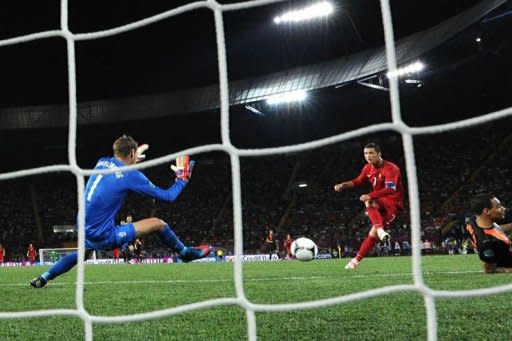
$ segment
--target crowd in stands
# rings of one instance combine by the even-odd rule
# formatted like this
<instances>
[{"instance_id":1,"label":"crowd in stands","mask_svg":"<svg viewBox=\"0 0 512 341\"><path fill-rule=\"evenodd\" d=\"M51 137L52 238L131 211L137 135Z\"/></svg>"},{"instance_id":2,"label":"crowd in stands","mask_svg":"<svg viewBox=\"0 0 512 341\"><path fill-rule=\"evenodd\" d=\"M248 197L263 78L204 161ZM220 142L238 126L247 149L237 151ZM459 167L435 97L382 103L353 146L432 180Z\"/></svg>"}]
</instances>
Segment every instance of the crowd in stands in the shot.
<instances>
[{"instance_id":1,"label":"crowd in stands","mask_svg":"<svg viewBox=\"0 0 512 341\"><path fill-rule=\"evenodd\" d=\"M280 250L284 249L282 242L288 233L293 237L306 236L316 241L321 250L341 250L344 255L351 256L368 232L370 227L358 196L368 191L367 186L339 193L333 191L333 184L356 177L365 163L361 148L369 141L374 141L381 145L384 158L394 162L402 169L403 180L407 192L406 166L401 137L397 133L382 134L346 141L318 149L284 155L241 158L241 183L244 253L261 253L267 231L274 229ZM456 253L468 248L464 230L465 221L470 216L469 199L476 191L490 191L507 203L512 201L510 197L512 186L512 137L506 130L494 128L505 123L499 121L484 126L441 134L414 137L415 160L419 193L422 241L434 252ZM231 163L226 153L206 153L194 157L197 162L191 182L175 203L163 203L135 194L128 197L118 216L119 223L129 214L136 220L154 216L167 221L187 244L210 243L223 249L227 256L233 252L234 238ZM28 243L33 242L37 248L59 248L76 242L76 234L54 234L53 225L75 225L77 210L77 184L75 176L69 173L60 172L2 181L0 195L1 218L0 241L7 251L6 258L16 259L24 256ZM381 245L374 250L375 254L410 254L410 222L407 196L405 213L397 219L391 230L392 239L389 245ZM175 179L169 167L163 165L142 170L152 182L161 187L169 187ZM171 254L155 236L143 239L143 247L149 257L161 257Z\"/></svg>"}]
</instances>

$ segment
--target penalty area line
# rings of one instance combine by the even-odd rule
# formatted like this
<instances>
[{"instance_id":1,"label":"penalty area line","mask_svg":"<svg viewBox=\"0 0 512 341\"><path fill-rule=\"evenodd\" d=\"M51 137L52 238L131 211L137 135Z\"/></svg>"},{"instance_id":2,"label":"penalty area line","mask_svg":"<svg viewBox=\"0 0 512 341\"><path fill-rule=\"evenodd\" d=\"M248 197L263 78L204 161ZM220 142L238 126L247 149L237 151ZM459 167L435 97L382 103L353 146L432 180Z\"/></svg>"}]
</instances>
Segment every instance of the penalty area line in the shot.
<instances>
[{"instance_id":1,"label":"penalty area line","mask_svg":"<svg viewBox=\"0 0 512 341\"><path fill-rule=\"evenodd\" d=\"M190 280L177 279L173 280L138 280L104 281L85 281L84 285L112 285L153 284L180 284L203 283L219 283L234 282L234 279L202 279ZM325 276L311 276L307 277L303 276L290 276L286 277L277 277L255 278L247 278L243 281L272 281L295 280L302 280L321 279L328 278ZM28 283L12 283L0 284L0 287L21 286L27 286L30 284ZM76 282L52 282L48 285L66 286L71 285L76 285Z\"/></svg>"},{"instance_id":2,"label":"penalty area line","mask_svg":"<svg viewBox=\"0 0 512 341\"><path fill-rule=\"evenodd\" d=\"M235 282L232 278L228 279L207 279L187 280L183 279L163 280L133 280L111 281L85 281L84 285L134 285L157 284L180 284L203 283L222 283ZM286 276L284 277L271 277L249 278L242 279L244 282L271 281L303 280L336 279L331 276ZM350 275L345 277L342 272L342 280L359 279L382 278L398 278L409 277L413 275L412 273L400 273L378 274L372 274ZM424 276L439 275L460 275L480 273L482 271L446 271L442 272L427 272L423 273ZM0 287L8 287L29 286L28 280L26 283L8 283L0 284ZM49 284L52 286L67 286L76 285L76 282L59 282L58 280Z\"/></svg>"}]
</instances>

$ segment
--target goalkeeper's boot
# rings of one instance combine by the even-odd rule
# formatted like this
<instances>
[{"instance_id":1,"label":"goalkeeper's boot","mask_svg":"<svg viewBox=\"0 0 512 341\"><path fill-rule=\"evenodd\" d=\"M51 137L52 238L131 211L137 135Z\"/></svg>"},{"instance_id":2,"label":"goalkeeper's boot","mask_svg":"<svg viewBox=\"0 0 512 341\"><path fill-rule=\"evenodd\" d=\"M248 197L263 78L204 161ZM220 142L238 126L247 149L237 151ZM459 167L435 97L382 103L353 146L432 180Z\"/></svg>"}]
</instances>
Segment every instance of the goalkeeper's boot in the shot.
<instances>
[{"instance_id":1,"label":"goalkeeper's boot","mask_svg":"<svg viewBox=\"0 0 512 341\"><path fill-rule=\"evenodd\" d=\"M389 241L390 237L390 234L386 232L383 228L378 228L377 231L378 236L381 241L385 242Z\"/></svg>"},{"instance_id":2,"label":"goalkeeper's boot","mask_svg":"<svg viewBox=\"0 0 512 341\"><path fill-rule=\"evenodd\" d=\"M353 270L357 268L359 263L359 261L355 258L353 258L345 267L345 269L349 270Z\"/></svg>"},{"instance_id":3,"label":"goalkeeper's boot","mask_svg":"<svg viewBox=\"0 0 512 341\"><path fill-rule=\"evenodd\" d=\"M197 259L203 258L208 256L212 250L212 246L205 244L194 247L185 247L185 249L180 253L180 257L183 262L189 262L194 260Z\"/></svg>"},{"instance_id":4,"label":"goalkeeper's boot","mask_svg":"<svg viewBox=\"0 0 512 341\"><path fill-rule=\"evenodd\" d=\"M47 281L42 275L38 276L32 280L31 279L30 285L35 288L40 288L44 287L47 283Z\"/></svg>"}]
</instances>

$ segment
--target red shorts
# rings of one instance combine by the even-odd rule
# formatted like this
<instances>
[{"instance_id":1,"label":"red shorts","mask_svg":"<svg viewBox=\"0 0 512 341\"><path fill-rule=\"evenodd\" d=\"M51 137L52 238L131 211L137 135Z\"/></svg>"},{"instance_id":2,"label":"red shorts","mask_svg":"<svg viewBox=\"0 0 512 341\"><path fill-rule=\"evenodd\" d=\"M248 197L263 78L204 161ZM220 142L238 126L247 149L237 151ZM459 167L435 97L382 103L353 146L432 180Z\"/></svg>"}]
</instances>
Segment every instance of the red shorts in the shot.
<instances>
[{"instance_id":1,"label":"red shorts","mask_svg":"<svg viewBox=\"0 0 512 341\"><path fill-rule=\"evenodd\" d=\"M385 198L373 199L378 204L379 208L378 209L382 216L383 222L384 227L387 227L398 215L403 210L402 205L395 200L391 200Z\"/></svg>"}]
</instances>

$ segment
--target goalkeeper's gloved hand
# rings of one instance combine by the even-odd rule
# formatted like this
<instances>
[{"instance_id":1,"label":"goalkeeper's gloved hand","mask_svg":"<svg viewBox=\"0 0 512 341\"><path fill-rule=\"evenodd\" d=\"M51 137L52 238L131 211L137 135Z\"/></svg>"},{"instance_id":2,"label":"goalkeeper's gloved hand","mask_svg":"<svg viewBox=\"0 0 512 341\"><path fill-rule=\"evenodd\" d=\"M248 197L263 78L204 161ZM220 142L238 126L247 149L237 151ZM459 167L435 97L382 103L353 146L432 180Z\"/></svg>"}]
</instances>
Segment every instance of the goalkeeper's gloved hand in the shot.
<instances>
[{"instance_id":1,"label":"goalkeeper's gloved hand","mask_svg":"<svg viewBox=\"0 0 512 341\"><path fill-rule=\"evenodd\" d=\"M189 181L188 180L190 179L195 162L192 160L190 160L190 156L187 155L183 156L179 156L176 160L176 165L171 165L171 169L174 171L176 175L176 179Z\"/></svg>"},{"instance_id":2,"label":"goalkeeper's gloved hand","mask_svg":"<svg viewBox=\"0 0 512 341\"><path fill-rule=\"evenodd\" d=\"M149 145L147 144L142 144L137 148L136 155L136 163L143 161L146 157L145 153L149 147Z\"/></svg>"}]
</instances>

